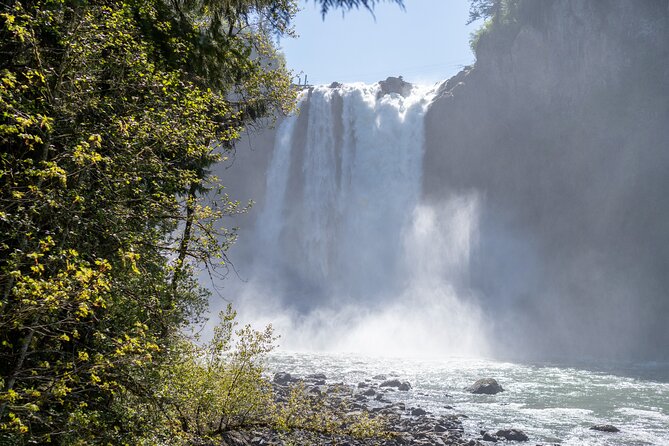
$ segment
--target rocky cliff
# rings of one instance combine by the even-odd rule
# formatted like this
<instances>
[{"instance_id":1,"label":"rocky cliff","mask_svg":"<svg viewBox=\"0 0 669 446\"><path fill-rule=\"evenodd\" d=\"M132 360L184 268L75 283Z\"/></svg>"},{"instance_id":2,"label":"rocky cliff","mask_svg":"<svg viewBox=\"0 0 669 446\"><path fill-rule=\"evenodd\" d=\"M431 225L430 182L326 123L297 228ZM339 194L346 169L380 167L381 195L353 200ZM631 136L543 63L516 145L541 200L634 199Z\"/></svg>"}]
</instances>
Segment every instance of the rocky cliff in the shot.
<instances>
[{"instance_id":1,"label":"rocky cliff","mask_svg":"<svg viewBox=\"0 0 669 446\"><path fill-rule=\"evenodd\" d=\"M669 358L669 132L669 2L662 0L548 0L503 2L514 7L488 25L476 47L477 62L444 84L426 116L426 143L424 185L424 198L434 204L454 194L475 194L481 203L480 238L472 264L471 285L491 319L502 351L513 356L639 358Z\"/></svg>"}]
</instances>

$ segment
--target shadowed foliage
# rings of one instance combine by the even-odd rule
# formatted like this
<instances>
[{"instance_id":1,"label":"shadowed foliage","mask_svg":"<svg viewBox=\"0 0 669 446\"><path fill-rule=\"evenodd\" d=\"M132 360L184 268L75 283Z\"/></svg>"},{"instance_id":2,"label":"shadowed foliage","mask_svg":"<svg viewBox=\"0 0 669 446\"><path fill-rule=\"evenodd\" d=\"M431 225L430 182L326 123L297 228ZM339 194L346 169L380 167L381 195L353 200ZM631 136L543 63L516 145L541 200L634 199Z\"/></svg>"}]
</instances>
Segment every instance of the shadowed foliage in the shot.
<instances>
[{"instance_id":1,"label":"shadowed foliage","mask_svg":"<svg viewBox=\"0 0 669 446\"><path fill-rule=\"evenodd\" d=\"M371 12L375 6L384 0L317 0L316 3L320 3L323 17L332 9L337 9L348 10L361 8L365 8ZM404 9L404 0L387 0L398 5Z\"/></svg>"}]
</instances>

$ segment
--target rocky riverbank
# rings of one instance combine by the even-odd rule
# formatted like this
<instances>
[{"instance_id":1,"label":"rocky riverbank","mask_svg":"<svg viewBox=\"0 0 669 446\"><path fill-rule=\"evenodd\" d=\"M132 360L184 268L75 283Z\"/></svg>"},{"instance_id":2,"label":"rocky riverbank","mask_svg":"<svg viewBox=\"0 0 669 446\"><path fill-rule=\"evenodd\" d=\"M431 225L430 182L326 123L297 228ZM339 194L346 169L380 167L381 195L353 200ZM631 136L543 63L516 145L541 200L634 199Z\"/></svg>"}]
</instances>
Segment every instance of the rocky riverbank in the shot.
<instances>
[{"instance_id":1,"label":"rocky riverbank","mask_svg":"<svg viewBox=\"0 0 669 446\"><path fill-rule=\"evenodd\" d=\"M447 446L452 445L482 446L500 442L528 441L528 437L519 429L510 429L494 431L481 431L476 438L470 438L465 433L462 421L467 415L458 413L443 415L434 414L420 407L409 405L397 400L404 394L411 392L411 383L394 377L390 379L385 375L377 375L360 382L355 386L330 381L325 374L320 373L299 377L280 371L274 375L272 384L277 404L287 402L296 387L315 400L319 399L329 406L337 406L340 414L346 417L367 416L370 420L383 420L384 432L368 436L356 436L348 434L333 434L309 430L294 430L289 433L263 428L229 432L224 435L222 446L268 446L307 445L370 446L374 445L391 446L419 445L426 446Z\"/></svg>"}]
</instances>

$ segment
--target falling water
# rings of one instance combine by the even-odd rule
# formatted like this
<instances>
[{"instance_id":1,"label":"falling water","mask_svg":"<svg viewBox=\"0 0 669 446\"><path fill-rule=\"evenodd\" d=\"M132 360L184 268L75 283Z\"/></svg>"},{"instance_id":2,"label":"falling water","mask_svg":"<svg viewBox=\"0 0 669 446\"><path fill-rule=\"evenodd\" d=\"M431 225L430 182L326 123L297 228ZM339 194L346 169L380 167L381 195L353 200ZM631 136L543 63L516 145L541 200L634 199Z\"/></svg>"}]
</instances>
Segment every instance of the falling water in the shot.
<instances>
[{"instance_id":1,"label":"falling water","mask_svg":"<svg viewBox=\"0 0 669 446\"><path fill-rule=\"evenodd\" d=\"M424 140L424 113L435 91L415 86L405 95L382 92L380 85L353 84L333 87L319 86L303 92L300 102L301 114L287 118L279 128L267 175L266 194L249 245L254 254L249 281L240 289L242 314L251 314L255 322L272 322L282 335L282 345L292 348L398 354L436 354L476 355L485 350L476 300L466 285L470 252L476 246L478 223L478 199L475 195L446 197L440 207L421 203Z\"/></svg>"}]
</instances>

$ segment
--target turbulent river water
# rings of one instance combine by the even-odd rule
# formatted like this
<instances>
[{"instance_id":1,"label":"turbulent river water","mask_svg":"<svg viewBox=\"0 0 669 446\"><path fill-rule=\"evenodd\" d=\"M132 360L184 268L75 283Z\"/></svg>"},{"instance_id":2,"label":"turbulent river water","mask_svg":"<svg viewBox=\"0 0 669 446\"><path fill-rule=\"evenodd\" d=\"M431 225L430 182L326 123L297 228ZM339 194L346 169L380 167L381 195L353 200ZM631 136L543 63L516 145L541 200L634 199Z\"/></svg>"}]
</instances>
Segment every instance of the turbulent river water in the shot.
<instances>
[{"instance_id":1,"label":"turbulent river water","mask_svg":"<svg viewBox=\"0 0 669 446\"><path fill-rule=\"evenodd\" d=\"M372 357L359 355L299 353L279 352L272 355L269 366L272 371L285 371L300 376L312 373L325 373L330 382L341 382L351 385L367 380L378 374L408 380L413 388L408 392L390 392L388 399L394 402L404 402L407 407L421 407L435 414L464 414L465 436L475 439L481 430L493 430L505 428L520 428L530 437L530 444L595 445L607 446L622 445L669 445L669 364L580 364L573 366L550 364L518 364L479 359L450 358L435 360ZM462 390L481 377L495 377L506 391L495 395L474 395ZM612 424L620 429L620 433L608 433L589 430L595 424Z\"/></svg>"}]
</instances>

